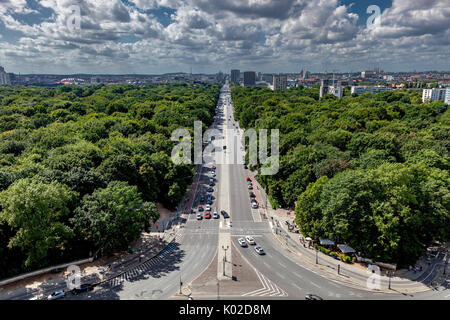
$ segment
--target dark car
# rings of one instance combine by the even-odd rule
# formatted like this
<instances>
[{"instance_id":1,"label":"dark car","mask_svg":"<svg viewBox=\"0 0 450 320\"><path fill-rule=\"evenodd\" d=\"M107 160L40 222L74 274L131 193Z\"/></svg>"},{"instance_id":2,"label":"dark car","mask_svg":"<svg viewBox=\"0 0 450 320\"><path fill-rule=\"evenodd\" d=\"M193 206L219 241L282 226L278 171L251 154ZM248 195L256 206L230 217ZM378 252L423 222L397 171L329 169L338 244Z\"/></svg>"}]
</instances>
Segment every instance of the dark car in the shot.
<instances>
[{"instance_id":1,"label":"dark car","mask_svg":"<svg viewBox=\"0 0 450 320\"><path fill-rule=\"evenodd\" d=\"M212 205L210 204L214 203L211 201L213 200L209 198L208 200L207 198L206 204Z\"/></svg>"},{"instance_id":2,"label":"dark car","mask_svg":"<svg viewBox=\"0 0 450 320\"><path fill-rule=\"evenodd\" d=\"M305 297L306 300L323 300L323 298L321 298L321 297L314 294L307 294Z\"/></svg>"},{"instance_id":3,"label":"dark car","mask_svg":"<svg viewBox=\"0 0 450 320\"><path fill-rule=\"evenodd\" d=\"M52 274L57 274L63 271L63 268L55 268L50 271Z\"/></svg>"},{"instance_id":4,"label":"dark car","mask_svg":"<svg viewBox=\"0 0 450 320\"><path fill-rule=\"evenodd\" d=\"M202 203L205 201L205 197L203 196L201 196L199 200L201 204Z\"/></svg>"},{"instance_id":5,"label":"dark car","mask_svg":"<svg viewBox=\"0 0 450 320\"><path fill-rule=\"evenodd\" d=\"M248 169L248 168L247 164L244 164L244 168L247 169Z\"/></svg>"},{"instance_id":6,"label":"dark car","mask_svg":"<svg viewBox=\"0 0 450 320\"><path fill-rule=\"evenodd\" d=\"M214 188L210 187L207 189L207 192L214 192Z\"/></svg>"},{"instance_id":7,"label":"dark car","mask_svg":"<svg viewBox=\"0 0 450 320\"><path fill-rule=\"evenodd\" d=\"M229 218L229 217L228 213L224 210L222 210L221 213L223 215L224 219Z\"/></svg>"},{"instance_id":8,"label":"dark car","mask_svg":"<svg viewBox=\"0 0 450 320\"><path fill-rule=\"evenodd\" d=\"M79 288L75 288L71 290L71 293L75 295L85 292L92 291L94 287L93 286L92 284L82 284Z\"/></svg>"},{"instance_id":9,"label":"dark car","mask_svg":"<svg viewBox=\"0 0 450 320\"><path fill-rule=\"evenodd\" d=\"M250 197L251 198L256 198L255 194L252 192L249 193Z\"/></svg>"}]
</instances>

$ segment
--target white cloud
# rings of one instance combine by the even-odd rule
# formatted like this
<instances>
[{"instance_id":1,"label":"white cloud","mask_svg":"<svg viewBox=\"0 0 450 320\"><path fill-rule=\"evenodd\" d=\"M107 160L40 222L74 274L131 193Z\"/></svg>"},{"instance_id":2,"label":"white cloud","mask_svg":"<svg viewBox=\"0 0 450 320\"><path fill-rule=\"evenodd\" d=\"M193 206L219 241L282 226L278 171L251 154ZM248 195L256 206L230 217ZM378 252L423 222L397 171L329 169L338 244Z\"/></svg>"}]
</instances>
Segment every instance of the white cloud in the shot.
<instances>
[{"instance_id":1,"label":"white cloud","mask_svg":"<svg viewBox=\"0 0 450 320\"><path fill-rule=\"evenodd\" d=\"M2 0L0 4L0 18L9 30L20 31L23 35L15 42L6 42L4 36L0 40L4 49L0 54L0 58L18 69L41 63L64 72L118 72L123 68L135 69L139 72L158 72L184 70L195 64L207 71L215 71L221 68L228 69L235 66L247 69L261 68L265 71L291 71L293 64L304 64L320 70L326 64L349 69L368 64L384 63L395 66L423 59L426 63L437 62L444 66L448 65L450 41L450 10L447 0L393 0L393 6L383 12L380 26L372 30L358 24L359 17L337 0L306 1L302 0L132 0L133 5L126 5L120 0L99 1L91 0L40 0L39 5L54 11L52 17L35 24L27 24L12 13L19 13L25 16L32 11L25 0ZM168 26L164 27L155 15L147 15L141 10L156 9L166 7L176 9ZM72 13L70 6L79 3L81 10L81 30L72 33L67 26L67 21Z\"/></svg>"}]
</instances>

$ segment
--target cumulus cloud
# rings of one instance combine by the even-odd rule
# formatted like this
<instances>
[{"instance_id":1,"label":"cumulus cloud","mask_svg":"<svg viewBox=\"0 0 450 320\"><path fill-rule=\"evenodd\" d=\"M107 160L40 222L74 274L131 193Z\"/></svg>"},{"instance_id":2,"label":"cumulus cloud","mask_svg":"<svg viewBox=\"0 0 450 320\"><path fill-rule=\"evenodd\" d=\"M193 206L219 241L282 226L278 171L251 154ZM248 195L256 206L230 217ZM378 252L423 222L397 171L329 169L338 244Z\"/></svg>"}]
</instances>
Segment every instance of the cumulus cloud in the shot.
<instances>
[{"instance_id":1,"label":"cumulus cloud","mask_svg":"<svg viewBox=\"0 0 450 320\"><path fill-rule=\"evenodd\" d=\"M262 71L291 71L293 64L303 64L323 70L324 64L343 66L347 70L372 63L398 66L408 61L425 65L435 60L442 66L448 65L450 42L450 10L447 0L393 0L393 5L382 13L380 25L370 30L360 21L361 17L351 11L351 5L344 5L338 0L152 0L107 1L83 0L0 0L0 19L6 28L0 39L3 50L0 54L0 59L18 69L39 63L47 64L61 72L119 72L118 68L130 68L129 72L158 72L188 70L190 66L209 72L236 67L248 69L257 68ZM80 6L80 30L74 30L68 27L68 22L73 16L72 5ZM27 23L27 17L36 16L40 9L48 14L36 22ZM165 8L172 9L170 19L163 25L161 21ZM34 1L35 6L28 5Z\"/></svg>"}]
</instances>

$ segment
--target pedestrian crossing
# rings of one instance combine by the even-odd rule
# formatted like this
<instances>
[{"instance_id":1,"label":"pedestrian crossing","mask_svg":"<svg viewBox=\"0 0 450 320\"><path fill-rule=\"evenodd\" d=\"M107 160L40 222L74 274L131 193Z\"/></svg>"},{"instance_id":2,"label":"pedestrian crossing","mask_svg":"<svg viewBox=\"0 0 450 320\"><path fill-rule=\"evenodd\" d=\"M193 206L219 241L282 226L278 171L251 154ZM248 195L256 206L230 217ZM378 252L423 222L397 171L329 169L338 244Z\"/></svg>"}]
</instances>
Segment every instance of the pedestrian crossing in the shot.
<instances>
[{"instance_id":1,"label":"pedestrian crossing","mask_svg":"<svg viewBox=\"0 0 450 320\"><path fill-rule=\"evenodd\" d=\"M286 291L285 291L266 277L261 273L258 270L254 269L257 276L263 287L257 290L252 291L241 295L241 296L250 297L250 296L254 297L256 296L261 297L265 296L272 297L287 297L288 295Z\"/></svg>"},{"instance_id":2,"label":"pedestrian crossing","mask_svg":"<svg viewBox=\"0 0 450 320\"><path fill-rule=\"evenodd\" d=\"M145 262L130 269L116 277L110 279L104 284L111 289L116 287L120 285L126 281L130 281L136 278L145 274L159 264L164 261L165 256L169 255L174 249L178 247L178 244L171 242L153 258Z\"/></svg>"}]
</instances>

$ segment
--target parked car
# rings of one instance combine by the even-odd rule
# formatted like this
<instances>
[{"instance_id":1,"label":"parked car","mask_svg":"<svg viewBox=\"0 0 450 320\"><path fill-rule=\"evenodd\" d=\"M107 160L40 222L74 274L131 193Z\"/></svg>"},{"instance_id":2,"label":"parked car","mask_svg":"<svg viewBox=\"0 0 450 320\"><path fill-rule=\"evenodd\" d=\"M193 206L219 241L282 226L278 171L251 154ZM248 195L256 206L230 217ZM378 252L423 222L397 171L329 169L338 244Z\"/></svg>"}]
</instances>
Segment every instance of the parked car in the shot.
<instances>
[{"instance_id":1,"label":"parked car","mask_svg":"<svg viewBox=\"0 0 450 320\"><path fill-rule=\"evenodd\" d=\"M314 294L307 294L305 297L306 300L322 300L324 299L319 296Z\"/></svg>"},{"instance_id":2,"label":"parked car","mask_svg":"<svg viewBox=\"0 0 450 320\"><path fill-rule=\"evenodd\" d=\"M258 204L254 202L252 204L252 208L254 209L258 209Z\"/></svg>"},{"instance_id":3,"label":"parked car","mask_svg":"<svg viewBox=\"0 0 450 320\"><path fill-rule=\"evenodd\" d=\"M207 189L207 192L212 192L210 193L214 192L214 188L210 187Z\"/></svg>"},{"instance_id":4,"label":"parked car","mask_svg":"<svg viewBox=\"0 0 450 320\"><path fill-rule=\"evenodd\" d=\"M256 245L255 250L259 255L264 255L265 253L263 249L261 248L263 247L257 246Z\"/></svg>"},{"instance_id":5,"label":"parked car","mask_svg":"<svg viewBox=\"0 0 450 320\"><path fill-rule=\"evenodd\" d=\"M256 198L255 194L251 191L249 194L250 196L250 198Z\"/></svg>"},{"instance_id":6,"label":"parked car","mask_svg":"<svg viewBox=\"0 0 450 320\"><path fill-rule=\"evenodd\" d=\"M207 205L211 205L212 204L212 200L211 199L207 199L206 203Z\"/></svg>"},{"instance_id":7,"label":"parked car","mask_svg":"<svg viewBox=\"0 0 450 320\"><path fill-rule=\"evenodd\" d=\"M197 220L202 220L202 215L199 213L198 212L196 218L197 216Z\"/></svg>"},{"instance_id":8,"label":"parked car","mask_svg":"<svg viewBox=\"0 0 450 320\"><path fill-rule=\"evenodd\" d=\"M77 295L84 292L91 291L94 289L93 285L91 284L82 284L79 288L75 288L71 290L71 293L75 295Z\"/></svg>"},{"instance_id":9,"label":"parked car","mask_svg":"<svg viewBox=\"0 0 450 320\"><path fill-rule=\"evenodd\" d=\"M248 246L246 240L245 242L244 238L239 238L238 240L238 244L239 243L241 247L246 247Z\"/></svg>"},{"instance_id":10,"label":"parked car","mask_svg":"<svg viewBox=\"0 0 450 320\"><path fill-rule=\"evenodd\" d=\"M244 164L244 168L247 169L248 169L248 168L247 164Z\"/></svg>"},{"instance_id":11,"label":"parked car","mask_svg":"<svg viewBox=\"0 0 450 320\"><path fill-rule=\"evenodd\" d=\"M205 219L211 219L211 215L209 211L205 212Z\"/></svg>"},{"instance_id":12,"label":"parked car","mask_svg":"<svg viewBox=\"0 0 450 320\"><path fill-rule=\"evenodd\" d=\"M251 179L252 178L248 177L246 179L247 183L249 181L251 181Z\"/></svg>"},{"instance_id":13,"label":"parked car","mask_svg":"<svg viewBox=\"0 0 450 320\"><path fill-rule=\"evenodd\" d=\"M206 211L211 211L211 207L208 203L205 208Z\"/></svg>"},{"instance_id":14,"label":"parked car","mask_svg":"<svg viewBox=\"0 0 450 320\"><path fill-rule=\"evenodd\" d=\"M216 169L216 166L214 165L212 165L212 169Z\"/></svg>"},{"instance_id":15,"label":"parked car","mask_svg":"<svg viewBox=\"0 0 450 320\"><path fill-rule=\"evenodd\" d=\"M250 183L248 186L249 191L250 190L254 189L253 188L253 187Z\"/></svg>"},{"instance_id":16,"label":"parked car","mask_svg":"<svg viewBox=\"0 0 450 320\"><path fill-rule=\"evenodd\" d=\"M204 203L205 199L205 197L204 196L200 196L200 200L199 198L200 203Z\"/></svg>"},{"instance_id":17,"label":"parked car","mask_svg":"<svg viewBox=\"0 0 450 320\"><path fill-rule=\"evenodd\" d=\"M50 271L52 274L56 274L62 272L63 270L63 268L55 268Z\"/></svg>"},{"instance_id":18,"label":"parked car","mask_svg":"<svg viewBox=\"0 0 450 320\"><path fill-rule=\"evenodd\" d=\"M246 236L245 239L246 240L248 244L253 245L257 244L256 243L253 237L249 236Z\"/></svg>"},{"instance_id":19,"label":"parked car","mask_svg":"<svg viewBox=\"0 0 450 320\"><path fill-rule=\"evenodd\" d=\"M65 291L63 290L59 290L52 293L52 294L48 296L47 300L54 300L59 299L65 297Z\"/></svg>"},{"instance_id":20,"label":"parked car","mask_svg":"<svg viewBox=\"0 0 450 320\"><path fill-rule=\"evenodd\" d=\"M213 218L215 219L219 219L220 217L218 213L216 212L218 211L214 211L213 214Z\"/></svg>"},{"instance_id":21,"label":"parked car","mask_svg":"<svg viewBox=\"0 0 450 320\"><path fill-rule=\"evenodd\" d=\"M202 205L199 205L198 207L198 211L203 211L204 209Z\"/></svg>"}]
</instances>

